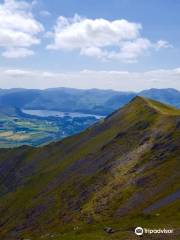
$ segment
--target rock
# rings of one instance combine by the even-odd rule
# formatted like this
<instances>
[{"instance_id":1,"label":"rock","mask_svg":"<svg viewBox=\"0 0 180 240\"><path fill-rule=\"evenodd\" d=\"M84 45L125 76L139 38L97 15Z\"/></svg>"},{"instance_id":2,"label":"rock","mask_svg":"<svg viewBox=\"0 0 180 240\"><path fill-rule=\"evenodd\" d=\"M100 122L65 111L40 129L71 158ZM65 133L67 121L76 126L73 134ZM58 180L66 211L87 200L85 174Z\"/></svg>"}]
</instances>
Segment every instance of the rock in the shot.
<instances>
[{"instance_id":1,"label":"rock","mask_svg":"<svg viewBox=\"0 0 180 240\"><path fill-rule=\"evenodd\" d=\"M114 233L114 230L113 229L109 227L105 227L104 230L106 233L110 234Z\"/></svg>"}]
</instances>

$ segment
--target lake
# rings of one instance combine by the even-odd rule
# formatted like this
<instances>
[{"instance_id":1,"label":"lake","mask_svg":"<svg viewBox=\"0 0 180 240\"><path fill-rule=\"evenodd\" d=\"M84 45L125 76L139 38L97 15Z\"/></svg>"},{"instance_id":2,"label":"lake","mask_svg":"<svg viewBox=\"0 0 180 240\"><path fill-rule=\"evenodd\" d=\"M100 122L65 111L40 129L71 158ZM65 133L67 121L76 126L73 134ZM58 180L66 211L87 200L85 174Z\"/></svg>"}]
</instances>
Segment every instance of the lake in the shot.
<instances>
[{"instance_id":1,"label":"lake","mask_svg":"<svg viewBox=\"0 0 180 240\"><path fill-rule=\"evenodd\" d=\"M58 117L60 118L68 116L72 118L79 117L95 117L96 119L100 119L105 117L106 116L95 115L82 113L74 112L63 112L51 110L37 110L25 109L21 109L22 112L29 115L41 117Z\"/></svg>"}]
</instances>

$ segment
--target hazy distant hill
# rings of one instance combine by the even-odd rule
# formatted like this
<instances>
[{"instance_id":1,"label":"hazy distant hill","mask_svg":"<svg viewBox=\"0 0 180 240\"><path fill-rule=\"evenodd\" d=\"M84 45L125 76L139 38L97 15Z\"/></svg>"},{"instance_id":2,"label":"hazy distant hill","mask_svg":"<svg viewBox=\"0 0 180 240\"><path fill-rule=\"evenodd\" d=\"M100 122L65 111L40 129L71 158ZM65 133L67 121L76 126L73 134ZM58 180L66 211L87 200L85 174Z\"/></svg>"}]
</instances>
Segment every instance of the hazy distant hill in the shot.
<instances>
[{"instance_id":1,"label":"hazy distant hill","mask_svg":"<svg viewBox=\"0 0 180 240\"><path fill-rule=\"evenodd\" d=\"M141 93L125 92L121 92L109 90L100 90L96 89L86 90L71 89L65 88L54 88L56 89L38 90L15 89L7 90L0 90L0 105L8 106L12 106L17 108L36 109L57 110L65 112L79 112L95 114L104 115L110 114L112 112L122 106L128 102L137 95L148 97L165 103L170 104L176 107L180 107L180 92L176 90L172 89L152 89L140 92Z\"/></svg>"},{"instance_id":2,"label":"hazy distant hill","mask_svg":"<svg viewBox=\"0 0 180 240\"><path fill-rule=\"evenodd\" d=\"M173 89L149 89L151 90L146 90L141 92L139 95L160 101L164 103L169 104L176 107L180 108L180 91Z\"/></svg>"},{"instance_id":3,"label":"hazy distant hill","mask_svg":"<svg viewBox=\"0 0 180 240\"><path fill-rule=\"evenodd\" d=\"M0 116L19 116L20 112L19 109L15 108L16 107L8 106L0 105Z\"/></svg>"},{"instance_id":4,"label":"hazy distant hill","mask_svg":"<svg viewBox=\"0 0 180 240\"><path fill-rule=\"evenodd\" d=\"M137 226L174 229L175 233L171 235L171 239L179 239L178 231L179 223L179 206L178 201L180 194L179 188L180 178L180 111L155 101L140 97L136 97L124 107L80 134L67 138L60 142L36 149L27 147L23 147L16 149L0 150L0 239L9 240L29 239L34 240L40 239L75 240L97 240L101 239L106 240L112 239L129 240L136 239L133 230ZM110 227L115 231L112 235L104 232L104 227ZM165 236L158 235L159 239ZM142 239L151 239L146 236Z\"/></svg>"},{"instance_id":5,"label":"hazy distant hill","mask_svg":"<svg viewBox=\"0 0 180 240\"><path fill-rule=\"evenodd\" d=\"M18 108L22 108L31 102L35 99L39 97L40 97L40 91L38 90L31 90L17 89L13 89L15 90L7 91L0 90L0 104L6 106L10 106Z\"/></svg>"}]
</instances>

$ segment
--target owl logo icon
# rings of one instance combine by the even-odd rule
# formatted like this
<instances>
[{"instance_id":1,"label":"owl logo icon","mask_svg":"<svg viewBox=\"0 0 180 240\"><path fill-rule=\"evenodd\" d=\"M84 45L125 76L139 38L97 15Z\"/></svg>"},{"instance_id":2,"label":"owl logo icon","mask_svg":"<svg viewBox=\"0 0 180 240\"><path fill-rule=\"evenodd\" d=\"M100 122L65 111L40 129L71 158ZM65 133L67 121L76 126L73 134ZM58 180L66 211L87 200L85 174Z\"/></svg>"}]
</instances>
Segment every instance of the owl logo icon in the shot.
<instances>
[{"instance_id":1,"label":"owl logo icon","mask_svg":"<svg viewBox=\"0 0 180 240\"><path fill-rule=\"evenodd\" d=\"M138 227L135 229L135 234L139 236L143 235L143 231L144 233L143 228L139 227Z\"/></svg>"}]
</instances>

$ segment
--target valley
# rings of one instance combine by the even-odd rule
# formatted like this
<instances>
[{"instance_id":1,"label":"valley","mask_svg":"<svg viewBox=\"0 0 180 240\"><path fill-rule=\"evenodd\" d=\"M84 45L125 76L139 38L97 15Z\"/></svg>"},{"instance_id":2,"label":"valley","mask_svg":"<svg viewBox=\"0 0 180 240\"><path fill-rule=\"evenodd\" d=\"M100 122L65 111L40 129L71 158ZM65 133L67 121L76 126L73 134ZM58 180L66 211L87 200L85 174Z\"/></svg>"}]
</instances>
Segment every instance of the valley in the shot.
<instances>
[{"instance_id":1,"label":"valley","mask_svg":"<svg viewBox=\"0 0 180 240\"><path fill-rule=\"evenodd\" d=\"M0 116L0 148L8 148L22 146L22 145L39 146L62 139L71 135L76 134L84 130L91 125L95 123L98 119L93 116L83 116L77 114L73 117L69 116L70 115L60 117L54 116L47 116L40 117L38 114L37 116L25 115L18 112L18 114L11 115L11 116L4 114Z\"/></svg>"}]
</instances>

